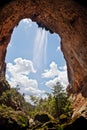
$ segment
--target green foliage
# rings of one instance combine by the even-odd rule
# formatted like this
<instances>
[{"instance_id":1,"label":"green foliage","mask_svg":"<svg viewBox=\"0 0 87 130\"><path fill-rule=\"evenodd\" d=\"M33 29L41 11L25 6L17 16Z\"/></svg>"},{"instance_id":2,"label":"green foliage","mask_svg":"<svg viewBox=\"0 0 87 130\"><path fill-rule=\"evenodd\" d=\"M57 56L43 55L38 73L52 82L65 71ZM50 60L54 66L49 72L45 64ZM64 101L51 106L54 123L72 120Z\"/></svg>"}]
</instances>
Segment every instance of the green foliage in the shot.
<instances>
[{"instance_id":1,"label":"green foliage","mask_svg":"<svg viewBox=\"0 0 87 130\"><path fill-rule=\"evenodd\" d=\"M53 96L55 100L54 101L55 115L56 119L57 118L62 114L68 114L68 112L71 112L71 106L70 108L71 104L70 106L70 101L68 101L68 98L64 90L62 89L64 89L62 85L58 82L54 87L53 90Z\"/></svg>"},{"instance_id":2,"label":"green foliage","mask_svg":"<svg viewBox=\"0 0 87 130\"><path fill-rule=\"evenodd\" d=\"M54 117L58 119L61 114L64 114L69 117L70 116L71 116L72 111L70 101L69 101L67 96L64 90L63 91L63 87L59 82L53 87L52 92L52 94L47 93L48 98L42 99L43 98L38 98L34 96L33 95L31 99L32 101L35 105L35 108L33 112L34 116L33 114L34 117L35 113L41 112L45 112L48 113Z\"/></svg>"},{"instance_id":3,"label":"green foliage","mask_svg":"<svg viewBox=\"0 0 87 130\"><path fill-rule=\"evenodd\" d=\"M33 111L33 106L29 103L26 102L23 95L20 94L17 90L18 89L12 88L10 90L6 90L5 93L4 91L0 97L0 104L3 104L9 107L10 106L15 110L21 110L27 112L25 113L30 112L28 111L32 109Z\"/></svg>"},{"instance_id":4,"label":"green foliage","mask_svg":"<svg viewBox=\"0 0 87 130\"><path fill-rule=\"evenodd\" d=\"M24 112L20 111L16 111L10 107L6 107L8 106L2 104L1 106L0 104L0 122L4 120L4 124L6 121L9 127L9 124L14 124L16 121L16 125L17 123L20 127L20 128L24 127L28 127L28 118Z\"/></svg>"},{"instance_id":5,"label":"green foliage","mask_svg":"<svg viewBox=\"0 0 87 130\"><path fill-rule=\"evenodd\" d=\"M22 127L26 127L28 123L28 118L22 115L19 115L17 118L18 122Z\"/></svg>"},{"instance_id":6,"label":"green foliage","mask_svg":"<svg viewBox=\"0 0 87 130\"><path fill-rule=\"evenodd\" d=\"M3 104L1 105L0 106L0 117L1 115L5 117L9 117L9 116L13 110L11 107L7 107L7 106Z\"/></svg>"},{"instance_id":7,"label":"green foliage","mask_svg":"<svg viewBox=\"0 0 87 130\"><path fill-rule=\"evenodd\" d=\"M66 119L68 117L64 114L62 114L62 116L61 114L59 118L62 119Z\"/></svg>"},{"instance_id":8,"label":"green foliage","mask_svg":"<svg viewBox=\"0 0 87 130\"><path fill-rule=\"evenodd\" d=\"M65 126L65 124L60 125L58 126L58 130L64 130Z\"/></svg>"},{"instance_id":9,"label":"green foliage","mask_svg":"<svg viewBox=\"0 0 87 130\"><path fill-rule=\"evenodd\" d=\"M13 88L11 89L6 91L2 93L1 97L0 98L0 103L2 103L8 106L10 106L14 109L16 110L17 109L21 108L22 104L23 104L24 100L23 96L20 94L18 93L20 92L15 91L17 90Z\"/></svg>"},{"instance_id":10,"label":"green foliage","mask_svg":"<svg viewBox=\"0 0 87 130\"><path fill-rule=\"evenodd\" d=\"M33 105L37 105L39 101L39 98L35 96L31 95L30 96L31 101L35 104Z\"/></svg>"},{"instance_id":11,"label":"green foliage","mask_svg":"<svg viewBox=\"0 0 87 130\"><path fill-rule=\"evenodd\" d=\"M66 94L63 89L63 86L59 83L57 83L53 88L51 94L47 93L47 95L48 97L44 99L39 97L34 96L30 96L31 100L32 101L34 105L32 105L29 103L25 102L24 95L21 95L18 91L18 89L12 88L11 88L8 90L4 91L0 97L0 120L1 118L1 117L6 119L8 123L9 124L13 124L14 122L18 122L17 123L21 128L24 127L28 126L28 122L29 118L30 117L34 118L35 115L39 113L39 114L44 115L42 114L47 114L49 118L50 119L48 123L42 124L36 124L35 128L37 127L39 130L40 126L44 126L40 129L48 129L49 125L49 124L53 125L53 129L54 127L57 128L58 126L58 130L63 130L64 126L64 124L62 126L62 123L65 123L66 119L68 119L68 121L70 117L72 112L70 101L68 99ZM54 120L57 119L57 122ZM57 124L58 123L60 124Z\"/></svg>"},{"instance_id":12,"label":"green foliage","mask_svg":"<svg viewBox=\"0 0 87 130\"><path fill-rule=\"evenodd\" d=\"M50 120L52 121L49 121L43 124L42 127L43 128L54 129L52 128L57 129L58 129L58 125L57 122Z\"/></svg>"}]
</instances>

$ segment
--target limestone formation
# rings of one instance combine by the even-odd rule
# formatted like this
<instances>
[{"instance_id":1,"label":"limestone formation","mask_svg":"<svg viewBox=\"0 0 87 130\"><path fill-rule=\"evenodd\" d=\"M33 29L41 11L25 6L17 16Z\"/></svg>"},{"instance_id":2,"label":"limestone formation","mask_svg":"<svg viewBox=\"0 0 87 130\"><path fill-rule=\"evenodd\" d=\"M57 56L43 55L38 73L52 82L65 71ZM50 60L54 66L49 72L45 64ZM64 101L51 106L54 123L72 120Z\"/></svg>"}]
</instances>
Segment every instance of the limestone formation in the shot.
<instances>
[{"instance_id":1,"label":"limestone formation","mask_svg":"<svg viewBox=\"0 0 87 130\"><path fill-rule=\"evenodd\" d=\"M30 18L33 20L31 21L36 21L39 25L44 27L48 30L53 33L54 32L60 35L61 39L61 48L63 52L65 60L66 60L67 66L68 75L69 83L67 90L69 94L77 95L81 93L83 97L87 97L87 7L85 2L85 4L80 0L31 0L7 0L6 4L3 1L1 5L0 3L0 82L3 82L3 79L5 79L5 63L6 49L10 41L11 35L13 31L14 27L16 27L22 18Z\"/></svg>"}]
</instances>

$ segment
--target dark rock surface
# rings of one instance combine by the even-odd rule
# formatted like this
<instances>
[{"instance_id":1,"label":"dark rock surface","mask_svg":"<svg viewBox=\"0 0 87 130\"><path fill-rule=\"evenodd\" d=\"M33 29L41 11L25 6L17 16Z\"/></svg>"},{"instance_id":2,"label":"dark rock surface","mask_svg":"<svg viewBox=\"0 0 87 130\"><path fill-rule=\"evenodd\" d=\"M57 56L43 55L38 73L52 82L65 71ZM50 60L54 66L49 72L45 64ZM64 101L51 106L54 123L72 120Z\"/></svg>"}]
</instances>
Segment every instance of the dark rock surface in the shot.
<instances>
[{"instance_id":1,"label":"dark rock surface","mask_svg":"<svg viewBox=\"0 0 87 130\"><path fill-rule=\"evenodd\" d=\"M42 123L45 123L51 120L51 118L47 115L49 114L36 114L34 118L34 121L38 121Z\"/></svg>"},{"instance_id":2,"label":"dark rock surface","mask_svg":"<svg viewBox=\"0 0 87 130\"><path fill-rule=\"evenodd\" d=\"M64 130L80 130L84 129L85 130L87 129L87 119L84 118L84 117L80 117L77 119L71 124L65 127Z\"/></svg>"}]
</instances>

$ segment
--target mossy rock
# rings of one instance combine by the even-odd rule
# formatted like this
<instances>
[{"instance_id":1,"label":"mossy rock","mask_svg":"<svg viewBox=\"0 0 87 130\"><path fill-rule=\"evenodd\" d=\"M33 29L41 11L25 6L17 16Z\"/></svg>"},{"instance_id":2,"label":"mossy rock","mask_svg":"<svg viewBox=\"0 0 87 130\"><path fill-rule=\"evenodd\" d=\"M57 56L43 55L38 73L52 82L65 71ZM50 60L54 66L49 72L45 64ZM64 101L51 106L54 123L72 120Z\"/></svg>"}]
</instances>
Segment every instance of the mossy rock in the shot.
<instances>
[{"instance_id":1,"label":"mossy rock","mask_svg":"<svg viewBox=\"0 0 87 130\"><path fill-rule=\"evenodd\" d=\"M10 86L7 81L3 78L4 79L0 79L0 95L3 95L1 94L7 90L10 90ZM0 78L1 78L1 77L0 76Z\"/></svg>"},{"instance_id":2,"label":"mossy rock","mask_svg":"<svg viewBox=\"0 0 87 130\"><path fill-rule=\"evenodd\" d=\"M37 130L41 128L42 127L42 123L39 122L38 124L32 127L30 127L30 130Z\"/></svg>"},{"instance_id":3,"label":"mossy rock","mask_svg":"<svg viewBox=\"0 0 87 130\"><path fill-rule=\"evenodd\" d=\"M42 128L54 129L54 130L58 129L58 125L57 122L51 121L47 122L42 125Z\"/></svg>"},{"instance_id":4,"label":"mossy rock","mask_svg":"<svg viewBox=\"0 0 87 130\"><path fill-rule=\"evenodd\" d=\"M34 120L34 121L38 121L42 123L45 123L50 121L54 119L53 117L46 113L39 113L35 115Z\"/></svg>"},{"instance_id":5,"label":"mossy rock","mask_svg":"<svg viewBox=\"0 0 87 130\"><path fill-rule=\"evenodd\" d=\"M58 130L64 130L64 129L66 125L67 124L60 124L62 125L58 125Z\"/></svg>"},{"instance_id":6,"label":"mossy rock","mask_svg":"<svg viewBox=\"0 0 87 130\"><path fill-rule=\"evenodd\" d=\"M0 97L0 104L3 104L9 107L10 106L15 110L22 110L23 108L23 106L25 102L24 97L14 88L12 88L9 90L4 91Z\"/></svg>"},{"instance_id":7,"label":"mossy rock","mask_svg":"<svg viewBox=\"0 0 87 130\"><path fill-rule=\"evenodd\" d=\"M60 115L59 119L60 123L66 123L68 119L68 118L65 114L61 114L63 115Z\"/></svg>"},{"instance_id":8,"label":"mossy rock","mask_svg":"<svg viewBox=\"0 0 87 130\"><path fill-rule=\"evenodd\" d=\"M15 111L10 107L8 107L4 105L0 106L0 129L13 130L20 130L18 129L23 130L27 130L25 129L29 127L28 118L24 112L20 111Z\"/></svg>"}]
</instances>

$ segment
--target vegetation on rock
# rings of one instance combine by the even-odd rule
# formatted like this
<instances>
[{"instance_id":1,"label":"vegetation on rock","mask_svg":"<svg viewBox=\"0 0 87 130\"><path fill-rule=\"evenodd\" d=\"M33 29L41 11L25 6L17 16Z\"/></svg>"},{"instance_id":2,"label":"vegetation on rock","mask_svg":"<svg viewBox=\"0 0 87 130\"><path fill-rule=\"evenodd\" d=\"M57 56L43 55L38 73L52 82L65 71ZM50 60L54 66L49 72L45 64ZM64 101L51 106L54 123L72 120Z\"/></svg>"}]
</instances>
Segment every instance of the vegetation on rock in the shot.
<instances>
[{"instance_id":1,"label":"vegetation on rock","mask_svg":"<svg viewBox=\"0 0 87 130\"><path fill-rule=\"evenodd\" d=\"M5 91L4 90L0 96L0 129L19 130L52 130L50 129L57 130L63 130L70 121L70 119L72 112L71 106L67 96L63 89L63 85L62 87L60 83L57 83L52 90L52 94L47 93L47 98L43 99L44 98L38 98L34 96L31 96L31 99L34 105L32 105L29 103L25 101L24 96L19 93L17 88L10 88ZM31 118L33 122L30 123L29 121Z\"/></svg>"},{"instance_id":2,"label":"vegetation on rock","mask_svg":"<svg viewBox=\"0 0 87 130\"><path fill-rule=\"evenodd\" d=\"M29 126L28 122L28 118L24 112L20 111L16 111L10 107L8 107L2 104L0 107L0 130L2 128L3 129L7 129L11 130L11 129L13 130L18 129L16 130L21 129L25 129Z\"/></svg>"}]
</instances>

